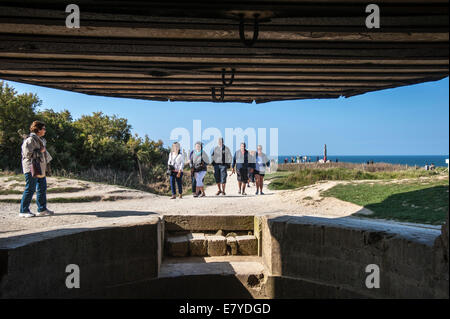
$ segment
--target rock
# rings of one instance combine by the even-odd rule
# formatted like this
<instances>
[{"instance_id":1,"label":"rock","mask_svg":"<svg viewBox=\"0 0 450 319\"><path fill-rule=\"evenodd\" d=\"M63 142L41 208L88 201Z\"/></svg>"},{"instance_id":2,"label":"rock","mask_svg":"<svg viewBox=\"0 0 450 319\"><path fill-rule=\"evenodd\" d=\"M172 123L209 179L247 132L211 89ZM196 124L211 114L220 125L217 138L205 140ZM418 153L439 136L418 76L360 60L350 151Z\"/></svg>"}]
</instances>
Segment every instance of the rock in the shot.
<instances>
[{"instance_id":1,"label":"rock","mask_svg":"<svg viewBox=\"0 0 450 319\"><path fill-rule=\"evenodd\" d=\"M230 247L231 253L231 255L237 255L238 253L238 246L237 239L233 236L229 236L229 238L227 234L226 240L227 246Z\"/></svg>"},{"instance_id":2,"label":"rock","mask_svg":"<svg viewBox=\"0 0 450 319\"><path fill-rule=\"evenodd\" d=\"M231 232L226 235L227 239L229 237L235 237L238 235L234 232Z\"/></svg>"},{"instance_id":3,"label":"rock","mask_svg":"<svg viewBox=\"0 0 450 319\"><path fill-rule=\"evenodd\" d=\"M205 234L201 233L193 233L188 235L189 241L189 251L191 256L207 256L207 242Z\"/></svg>"},{"instance_id":4,"label":"rock","mask_svg":"<svg viewBox=\"0 0 450 319\"><path fill-rule=\"evenodd\" d=\"M188 255L189 251L189 240L188 236L184 235L180 236L169 236L166 241L167 248L167 252L169 256L178 257L183 257Z\"/></svg>"},{"instance_id":5,"label":"rock","mask_svg":"<svg viewBox=\"0 0 450 319\"><path fill-rule=\"evenodd\" d=\"M226 249L227 245L226 242L226 238L223 236L212 235L208 235L207 238L207 251L209 256L222 256L226 255Z\"/></svg>"},{"instance_id":6,"label":"rock","mask_svg":"<svg viewBox=\"0 0 450 319\"><path fill-rule=\"evenodd\" d=\"M218 236L223 236L223 231L222 230L218 230L215 235Z\"/></svg>"},{"instance_id":7,"label":"rock","mask_svg":"<svg viewBox=\"0 0 450 319\"><path fill-rule=\"evenodd\" d=\"M258 244L256 236L252 235L246 235L242 236L237 236L236 238L238 245L238 250L240 254L245 255L257 255L258 253Z\"/></svg>"}]
</instances>

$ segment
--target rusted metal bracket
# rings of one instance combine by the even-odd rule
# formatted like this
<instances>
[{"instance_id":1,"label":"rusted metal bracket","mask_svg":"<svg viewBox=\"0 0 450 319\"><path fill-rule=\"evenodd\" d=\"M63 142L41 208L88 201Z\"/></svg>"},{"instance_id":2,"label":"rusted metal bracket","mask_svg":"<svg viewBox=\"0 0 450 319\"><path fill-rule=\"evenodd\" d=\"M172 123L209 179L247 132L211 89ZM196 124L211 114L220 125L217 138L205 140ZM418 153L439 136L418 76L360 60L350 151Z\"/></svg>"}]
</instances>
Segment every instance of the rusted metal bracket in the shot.
<instances>
[{"instance_id":1,"label":"rusted metal bracket","mask_svg":"<svg viewBox=\"0 0 450 319\"><path fill-rule=\"evenodd\" d=\"M225 79L225 73L226 71L223 67L222 72L222 82L224 86L228 86L232 85L234 78L235 73L235 69L233 67L231 70L231 77L229 81L227 82Z\"/></svg>"},{"instance_id":2,"label":"rusted metal bracket","mask_svg":"<svg viewBox=\"0 0 450 319\"><path fill-rule=\"evenodd\" d=\"M258 20L259 14L255 13L254 16L254 24L253 37L250 41L245 38L244 21L244 15L241 14L240 17L239 32L241 41L248 47L251 47L256 41L258 37L259 31L259 22Z\"/></svg>"},{"instance_id":3,"label":"rusted metal bracket","mask_svg":"<svg viewBox=\"0 0 450 319\"><path fill-rule=\"evenodd\" d=\"M224 100L224 87L220 87L220 99L217 98L216 93L216 89L215 87L211 87L211 90L212 100L216 102L223 102Z\"/></svg>"}]
</instances>

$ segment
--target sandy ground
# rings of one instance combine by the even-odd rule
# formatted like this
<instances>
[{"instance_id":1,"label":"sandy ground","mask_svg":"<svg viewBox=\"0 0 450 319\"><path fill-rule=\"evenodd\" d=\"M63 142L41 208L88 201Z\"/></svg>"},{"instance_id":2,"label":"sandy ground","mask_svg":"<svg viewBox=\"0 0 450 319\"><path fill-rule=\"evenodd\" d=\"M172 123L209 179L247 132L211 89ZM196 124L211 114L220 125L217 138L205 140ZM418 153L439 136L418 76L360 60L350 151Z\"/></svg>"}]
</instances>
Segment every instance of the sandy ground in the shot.
<instances>
[{"instance_id":1,"label":"sandy ground","mask_svg":"<svg viewBox=\"0 0 450 319\"><path fill-rule=\"evenodd\" d=\"M216 196L217 186L210 186L206 188L206 197L200 198L195 198L191 195L176 199L123 188L116 186L73 180L62 180L54 178L48 178L49 189L57 187L77 187L86 189L72 193L48 194L48 198L60 197L100 196L104 198L115 196L117 200L113 201L106 200L82 203L49 203L48 208L55 211L55 215L30 218L18 218L20 204L0 203L0 237L6 237L36 231L40 229L62 225L77 224L102 219L132 216L142 216L158 214L240 214L263 215L269 214L318 216L332 218L346 217L358 212L371 213L362 207L333 198L321 197L319 193L334 186L340 182L329 182L321 183L297 190L281 191L273 191L265 187L265 195L255 195L256 188L252 185L247 191L248 196L238 195L238 186L235 175L228 178L226 191L227 195ZM23 189L17 181L6 182L6 178L2 177L0 182L5 186L16 182L16 189ZM21 195L0 195L0 198L21 198ZM31 212L37 212L36 204L31 204Z\"/></svg>"}]
</instances>

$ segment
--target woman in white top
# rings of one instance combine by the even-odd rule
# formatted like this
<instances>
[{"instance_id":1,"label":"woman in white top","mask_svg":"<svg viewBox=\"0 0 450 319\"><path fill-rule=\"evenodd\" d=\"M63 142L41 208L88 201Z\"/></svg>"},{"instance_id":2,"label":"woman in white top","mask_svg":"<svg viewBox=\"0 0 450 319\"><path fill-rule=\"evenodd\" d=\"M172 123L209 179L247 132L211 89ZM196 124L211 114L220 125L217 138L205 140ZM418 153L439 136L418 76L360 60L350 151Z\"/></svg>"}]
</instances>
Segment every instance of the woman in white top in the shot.
<instances>
[{"instance_id":1,"label":"woman in white top","mask_svg":"<svg viewBox=\"0 0 450 319\"><path fill-rule=\"evenodd\" d=\"M172 144L172 149L169 155L168 163L169 169L171 172L170 179L170 183L172 194L171 200L176 198L176 187L175 183L178 185L179 198L182 198L182 181L184 162L184 157L180 149L180 143L176 142Z\"/></svg>"}]
</instances>

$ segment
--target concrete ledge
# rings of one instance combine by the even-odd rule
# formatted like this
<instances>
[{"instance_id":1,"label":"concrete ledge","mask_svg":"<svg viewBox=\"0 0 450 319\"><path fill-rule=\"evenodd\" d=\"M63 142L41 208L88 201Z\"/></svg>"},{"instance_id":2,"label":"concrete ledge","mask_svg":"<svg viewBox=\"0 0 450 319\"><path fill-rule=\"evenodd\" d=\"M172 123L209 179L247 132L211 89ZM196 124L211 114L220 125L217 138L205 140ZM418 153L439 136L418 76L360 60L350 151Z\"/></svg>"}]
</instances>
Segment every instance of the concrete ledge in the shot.
<instances>
[{"instance_id":1,"label":"concrete ledge","mask_svg":"<svg viewBox=\"0 0 450 319\"><path fill-rule=\"evenodd\" d=\"M254 226L254 216L230 215L164 215L163 218L165 225L167 231L181 231L185 230L193 232L210 231L215 231L219 230L228 231L242 231L253 230Z\"/></svg>"},{"instance_id":2,"label":"concrete ledge","mask_svg":"<svg viewBox=\"0 0 450 319\"><path fill-rule=\"evenodd\" d=\"M38 233L1 239L0 244L1 268L3 272L1 277L0 290L0 298L72 298L90 296L92 292L108 286L134 281L157 276L158 271L160 242L161 223L159 217L116 219L106 222L72 225L65 229L56 229ZM65 284L66 277L70 274L65 272L68 264L75 264L79 266L80 272L80 288L68 289Z\"/></svg>"},{"instance_id":3,"label":"concrete ledge","mask_svg":"<svg viewBox=\"0 0 450 319\"><path fill-rule=\"evenodd\" d=\"M338 289L347 289L352 294L374 298L448 298L448 263L443 256L444 252L432 246L440 234L440 230L351 218L333 219L283 216L273 218L267 217L262 219L263 261L273 276L300 279L321 286L337 287ZM365 270L368 264L377 264L380 270L380 289L368 289L364 283L368 274Z\"/></svg>"}]
</instances>

